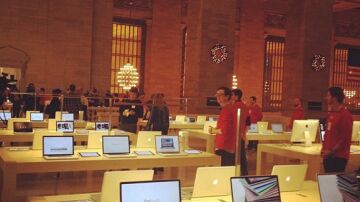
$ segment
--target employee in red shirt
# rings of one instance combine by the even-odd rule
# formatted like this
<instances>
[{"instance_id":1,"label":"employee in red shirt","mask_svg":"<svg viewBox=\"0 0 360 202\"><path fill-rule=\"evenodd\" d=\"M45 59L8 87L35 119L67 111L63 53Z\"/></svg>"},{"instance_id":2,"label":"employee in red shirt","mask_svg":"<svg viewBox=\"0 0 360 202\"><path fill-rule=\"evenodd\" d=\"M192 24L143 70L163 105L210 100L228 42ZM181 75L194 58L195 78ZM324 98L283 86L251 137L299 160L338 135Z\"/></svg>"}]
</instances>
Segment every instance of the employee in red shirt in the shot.
<instances>
[{"instance_id":1,"label":"employee in red shirt","mask_svg":"<svg viewBox=\"0 0 360 202\"><path fill-rule=\"evenodd\" d=\"M216 135L215 144L216 150L215 148L215 153L221 157L221 166L233 166L235 163L235 158L236 136L236 126L235 113L235 109L230 100L231 94L231 90L226 87L221 87L217 89L216 95L217 101L220 105L221 109L220 114L217 121L217 128L210 128L209 132Z\"/></svg>"},{"instance_id":2,"label":"employee in red shirt","mask_svg":"<svg viewBox=\"0 0 360 202\"><path fill-rule=\"evenodd\" d=\"M262 120L263 116L261 108L257 105L256 101L256 97L255 96L251 96L249 100L249 106L248 104L249 112L249 116L251 125L252 124L256 124L257 122ZM248 148L249 149L256 149L258 141L249 141Z\"/></svg>"},{"instance_id":3,"label":"employee in red shirt","mask_svg":"<svg viewBox=\"0 0 360 202\"><path fill-rule=\"evenodd\" d=\"M304 111L300 98L295 98L294 101L294 110L291 116L290 122L289 122L288 126L287 126L289 130L292 130L294 120L304 120Z\"/></svg>"},{"instance_id":4,"label":"employee in red shirt","mask_svg":"<svg viewBox=\"0 0 360 202\"><path fill-rule=\"evenodd\" d=\"M324 140L322 144L321 155L323 159L323 164L325 172L344 172L349 158L350 152L351 137L352 133L352 128L353 120L351 115L347 109L343 105L344 98L345 96L342 88L338 87L329 87L326 98L329 108L329 113L327 118L327 122L325 135Z\"/></svg>"},{"instance_id":5,"label":"employee in red shirt","mask_svg":"<svg viewBox=\"0 0 360 202\"><path fill-rule=\"evenodd\" d=\"M240 131L241 139L240 157L241 171L241 175L248 175L247 162L245 147L246 134L247 128L246 123L246 119L248 116L248 109L246 105L241 99L243 94L241 90L239 89L234 89L230 91L232 92L231 96L231 100L235 108L236 112L236 116L237 114L237 110L240 109L241 115L240 121L241 133ZM235 118L236 122L237 120L237 116Z\"/></svg>"}]
</instances>

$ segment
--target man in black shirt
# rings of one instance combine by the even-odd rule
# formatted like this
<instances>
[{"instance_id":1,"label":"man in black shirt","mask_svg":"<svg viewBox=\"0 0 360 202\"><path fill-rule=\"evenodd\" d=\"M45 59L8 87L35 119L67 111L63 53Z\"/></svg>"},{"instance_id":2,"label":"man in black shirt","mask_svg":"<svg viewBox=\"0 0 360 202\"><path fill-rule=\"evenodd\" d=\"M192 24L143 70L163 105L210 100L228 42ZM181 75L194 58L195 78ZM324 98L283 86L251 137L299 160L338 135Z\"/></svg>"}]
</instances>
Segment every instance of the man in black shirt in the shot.
<instances>
[{"instance_id":1,"label":"man in black shirt","mask_svg":"<svg viewBox=\"0 0 360 202\"><path fill-rule=\"evenodd\" d=\"M134 133L136 133L138 119L143 117L143 109L141 101L138 98L138 90L136 87L132 87L129 91L129 98L122 101L124 103L120 106L119 110L120 114L120 121L119 119L120 124L119 128L122 130Z\"/></svg>"}]
</instances>

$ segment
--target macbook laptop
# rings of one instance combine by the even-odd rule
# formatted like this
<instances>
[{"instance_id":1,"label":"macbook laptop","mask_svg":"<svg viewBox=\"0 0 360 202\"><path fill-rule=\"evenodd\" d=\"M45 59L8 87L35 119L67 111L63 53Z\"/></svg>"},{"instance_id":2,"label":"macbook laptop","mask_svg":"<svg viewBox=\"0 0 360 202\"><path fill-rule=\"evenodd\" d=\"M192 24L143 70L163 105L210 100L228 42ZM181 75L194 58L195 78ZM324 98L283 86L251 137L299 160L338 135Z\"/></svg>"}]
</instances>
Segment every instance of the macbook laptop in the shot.
<instances>
[{"instance_id":1,"label":"macbook laptop","mask_svg":"<svg viewBox=\"0 0 360 202\"><path fill-rule=\"evenodd\" d=\"M217 117L209 117L209 121L215 121L216 122L217 121Z\"/></svg>"},{"instance_id":2,"label":"macbook laptop","mask_svg":"<svg viewBox=\"0 0 360 202\"><path fill-rule=\"evenodd\" d=\"M257 133L258 132L258 128L256 123L252 123L252 125L251 123L247 132L250 133Z\"/></svg>"},{"instance_id":3,"label":"macbook laptop","mask_svg":"<svg viewBox=\"0 0 360 202\"><path fill-rule=\"evenodd\" d=\"M318 180L318 184L321 202L360 202L359 178L359 174L353 173L348 174L331 174L319 175L317 176Z\"/></svg>"},{"instance_id":4,"label":"macbook laptop","mask_svg":"<svg viewBox=\"0 0 360 202\"><path fill-rule=\"evenodd\" d=\"M106 171L104 174L103 180L102 182L101 193L91 194L91 199L96 202L119 202L120 200L120 196L119 183L123 182L142 181L147 180L152 180L154 171L152 170L131 170L129 171Z\"/></svg>"},{"instance_id":5,"label":"macbook laptop","mask_svg":"<svg viewBox=\"0 0 360 202\"><path fill-rule=\"evenodd\" d=\"M74 114L72 113L61 113L61 121L74 121Z\"/></svg>"},{"instance_id":6,"label":"macbook laptop","mask_svg":"<svg viewBox=\"0 0 360 202\"><path fill-rule=\"evenodd\" d=\"M74 155L74 137L72 136L43 136L43 157L46 159L52 160L52 159L56 160L61 159L77 159L78 157Z\"/></svg>"},{"instance_id":7,"label":"macbook laptop","mask_svg":"<svg viewBox=\"0 0 360 202\"><path fill-rule=\"evenodd\" d=\"M115 157L113 158L124 157L136 157L136 155L130 154L130 147L129 140L129 136L102 136L102 150L105 157L109 157L110 158Z\"/></svg>"},{"instance_id":8,"label":"macbook laptop","mask_svg":"<svg viewBox=\"0 0 360 202\"><path fill-rule=\"evenodd\" d=\"M283 127L284 126L280 123L273 123L272 125L271 123L271 128L273 133L283 133L284 132Z\"/></svg>"},{"instance_id":9,"label":"macbook laptop","mask_svg":"<svg viewBox=\"0 0 360 202\"><path fill-rule=\"evenodd\" d=\"M195 123L196 122L196 118L194 117L186 117L186 121L190 123Z\"/></svg>"},{"instance_id":10,"label":"macbook laptop","mask_svg":"<svg viewBox=\"0 0 360 202\"><path fill-rule=\"evenodd\" d=\"M12 115L10 111L1 111L0 114L0 120L4 120L2 121L9 120L12 116Z\"/></svg>"},{"instance_id":11,"label":"macbook laptop","mask_svg":"<svg viewBox=\"0 0 360 202\"><path fill-rule=\"evenodd\" d=\"M139 148L155 148L155 136L161 135L161 131L139 131L137 137L136 147Z\"/></svg>"},{"instance_id":12,"label":"macbook laptop","mask_svg":"<svg viewBox=\"0 0 360 202\"><path fill-rule=\"evenodd\" d=\"M57 132L72 133L74 132L74 122L72 121L56 121L56 130Z\"/></svg>"},{"instance_id":13,"label":"macbook laptop","mask_svg":"<svg viewBox=\"0 0 360 202\"><path fill-rule=\"evenodd\" d=\"M206 197L215 196L230 195L231 191L230 184L229 182L231 177L235 176L235 166L227 166L225 167L201 167L197 168L192 197Z\"/></svg>"},{"instance_id":14,"label":"macbook laptop","mask_svg":"<svg viewBox=\"0 0 360 202\"><path fill-rule=\"evenodd\" d=\"M31 112L30 115L30 121L44 121L44 114L40 112Z\"/></svg>"},{"instance_id":15,"label":"macbook laptop","mask_svg":"<svg viewBox=\"0 0 360 202\"><path fill-rule=\"evenodd\" d=\"M120 183L120 202L181 202L180 185L180 180L163 180L161 181L151 181L129 182L124 182Z\"/></svg>"},{"instance_id":16,"label":"macbook laptop","mask_svg":"<svg viewBox=\"0 0 360 202\"><path fill-rule=\"evenodd\" d=\"M31 115L31 113L35 112L39 113L41 111L26 111L25 117L29 122Z\"/></svg>"},{"instance_id":17,"label":"macbook laptop","mask_svg":"<svg viewBox=\"0 0 360 202\"><path fill-rule=\"evenodd\" d=\"M33 131L32 123L30 122L13 122L14 133L32 133Z\"/></svg>"},{"instance_id":18,"label":"macbook laptop","mask_svg":"<svg viewBox=\"0 0 360 202\"><path fill-rule=\"evenodd\" d=\"M162 135L157 135L159 136L155 136L155 138L156 152L160 155L165 156L184 155L188 155L185 153L180 151L179 137L178 136Z\"/></svg>"},{"instance_id":19,"label":"macbook laptop","mask_svg":"<svg viewBox=\"0 0 360 202\"><path fill-rule=\"evenodd\" d=\"M90 149L101 149L102 147L102 137L105 135L109 135L108 132L109 131L89 131L88 137L87 148Z\"/></svg>"},{"instance_id":20,"label":"macbook laptop","mask_svg":"<svg viewBox=\"0 0 360 202\"><path fill-rule=\"evenodd\" d=\"M260 201L264 202L266 201L277 202L281 202L281 198L279 189L279 185L278 181L277 176L246 176L242 177L231 177L231 193L233 202ZM306 201L306 199L303 200Z\"/></svg>"},{"instance_id":21,"label":"macbook laptop","mask_svg":"<svg viewBox=\"0 0 360 202\"><path fill-rule=\"evenodd\" d=\"M95 130L98 131L110 130L110 123L108 122L95 122Z\"/></svg>"},{"instance_id":22,"label":"macbook laptop","mask_svg":"<svg viewBox=\"0 0 360 202\"><path fill-rule=\"evenodd\" d=\"M268 126L268 122L264 122L260 121L262 122L257 122L258 131L261 135L261 133L266 133Z\"/></svg>"},{"instance_id":23,"label":"macbook laptop","mask_svg":"<svg viewBox=\"0 0 360 202\"><path fill-rule=\"evenodd\" d=\"M275 175L277 175L280 183L280 189L282 192L291 191L297 191L301 189L307 172L308 165L306 164L302 164L298 165L277 165L273 166L272 173L270 174Z\"/></svg>"}]
</instances>

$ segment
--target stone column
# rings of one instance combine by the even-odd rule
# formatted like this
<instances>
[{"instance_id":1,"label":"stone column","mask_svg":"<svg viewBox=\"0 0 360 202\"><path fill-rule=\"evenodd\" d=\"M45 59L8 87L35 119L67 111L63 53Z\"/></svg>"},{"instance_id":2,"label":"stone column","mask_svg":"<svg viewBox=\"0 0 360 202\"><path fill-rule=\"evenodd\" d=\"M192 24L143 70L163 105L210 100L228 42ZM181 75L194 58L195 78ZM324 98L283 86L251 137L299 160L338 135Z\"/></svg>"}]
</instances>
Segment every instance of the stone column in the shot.
<instances>
[{"instance_id":1,"label":"stone column","mask_svg":"<svg viewBox=\"0 0 360 202\"><path fill-rule=\"evenodd\" d=\"M186 58L185 67L185 96L190 98L188 110L189 113L217 113L217 111L209 110L206 106L206 97L214 96L217 88L221 86L226 86L231 87L231 76L233 71L234 57L235 16L236 10L236 0L227 0L219 2L218 0L191 0L188 5L187 28ZM227 46L228 52L228 58L223 62L219 64L214 63L210 57L210 49L217 43Z\"/></svg>"},{"instance_id":2,"label":"stone column","mask_svg":"<svg viewBox=\"0 0 360 202\"><path fill-rule=\"evenodd\" d=\"M289 11L287 15L287 34L285 44L284 74L283 81L283 107L285 114L290 114L291 107L293 98L298 97L304 100L304 107L307 114L307 118L314 118L325 115L319 111L307 110L309 102L316 102L321 103L329 86L329 79L330 59L332 47L333 26L332 19L333 19L332 0L311 0L305 1L289 0ZM326 57L326 69L316 73L312 68L312 59L315 54L320 54ZM322 109L326 110L324 103Z\"/></svg>"}]
</instances>

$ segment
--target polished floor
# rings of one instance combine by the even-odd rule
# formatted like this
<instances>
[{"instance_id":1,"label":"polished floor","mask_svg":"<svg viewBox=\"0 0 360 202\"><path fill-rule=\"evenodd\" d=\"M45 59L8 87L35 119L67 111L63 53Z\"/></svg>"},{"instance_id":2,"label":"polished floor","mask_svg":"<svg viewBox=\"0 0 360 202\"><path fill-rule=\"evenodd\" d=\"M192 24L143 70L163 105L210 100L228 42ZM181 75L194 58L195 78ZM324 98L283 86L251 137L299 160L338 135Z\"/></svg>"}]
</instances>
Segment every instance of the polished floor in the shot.
<instances>
[{"instance_id":1,"label":"polished floor","mask_svg":"<svg viewBox=\"0 0 360 202\"><path fill-rule=\"evenodd\" d=\"M17 201L21 202L26 201L29 196L50 195L66 194L77 193L98 192L101 190L102 179L104 171L94 171L90 172L75 172L55 173L33 174L23 174L18 177L17 188ZM186 186L193 186L196 171L196 167L187 167L180 178L183 187ZM162 172L155 174L154 179L171 179L178 178L178 169L174 168L164 168L166 169ZM256 151L250 149L247 153L249 168L249 174L255 174L256 164ZM273 164L294 164L298 163L297 161L280 158L274 158L274 161L265 165L266 171L270 173ZM206 144L200 140L194 139L189 142L193 143L189 146L205 150L201 146Z\"/></svg>"}]
</instances>

